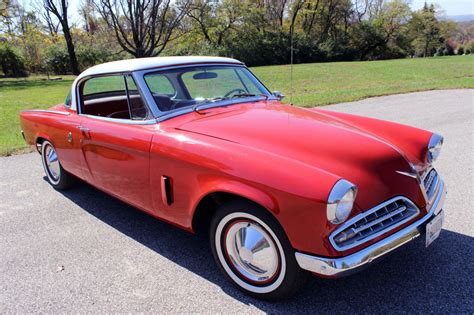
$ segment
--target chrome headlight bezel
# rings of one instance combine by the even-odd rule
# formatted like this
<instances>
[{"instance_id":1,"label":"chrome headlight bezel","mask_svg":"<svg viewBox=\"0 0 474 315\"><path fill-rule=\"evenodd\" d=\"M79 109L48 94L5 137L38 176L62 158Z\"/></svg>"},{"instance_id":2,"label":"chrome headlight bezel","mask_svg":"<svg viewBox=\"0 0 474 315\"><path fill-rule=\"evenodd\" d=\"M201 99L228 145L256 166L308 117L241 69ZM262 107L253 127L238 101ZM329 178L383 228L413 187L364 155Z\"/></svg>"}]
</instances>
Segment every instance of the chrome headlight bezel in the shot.
<instances>
[{"instance_id":1,"label":"chrome headlight bezel","mask_svg":"<svg viewBox=\"0 0 474 315\"><path fill-rule=\"evenodd\" d=\"M429 164L432 164L438 157L441 151L444 139L441 135L433 133L428 144L426 156L426 159Z\"/></svg>"},{"instance_id":2,"label":"chrome headlight bezel","mask_svg":"<svg viewBox=\"0 0 474 315\"><path fill-rule=\"evenodd\" d=\"M347 219L351 212L356 198L357 192L357 187L350 182L344 179L339 179L336 183L331 190L328 198L327 207L327 220L334 224L339 224L343 222Z\"/></svg>"}]
</instances>

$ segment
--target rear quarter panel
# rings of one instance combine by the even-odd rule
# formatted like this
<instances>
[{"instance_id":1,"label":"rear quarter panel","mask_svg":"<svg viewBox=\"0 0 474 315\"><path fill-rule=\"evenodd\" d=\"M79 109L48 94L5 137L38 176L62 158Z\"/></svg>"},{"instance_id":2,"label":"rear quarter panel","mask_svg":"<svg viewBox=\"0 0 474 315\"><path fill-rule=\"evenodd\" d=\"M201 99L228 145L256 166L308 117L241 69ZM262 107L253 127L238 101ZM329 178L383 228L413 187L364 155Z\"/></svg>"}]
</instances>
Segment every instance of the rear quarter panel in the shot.
<instances>
[{"instance_id":1,"label":"rear quarter panel","mask_svg":"<svg viewBox=\"0 0 474 315\"><path fill-rule=\"evenodd\" d=\"M26 142L31 145L36 145L39 138L46 139L52 143L56 150L62 166L69 172L77 176L81 177L81 162L79 158L78 150L80 150L79 135L79 117L74 113L64 111L64 114L48 110L28 110L20 113L20 121L21 127L24 133ZM73 137L73 142L68 142L68 134L70 131Z\"/></svg>"}]
</instances>

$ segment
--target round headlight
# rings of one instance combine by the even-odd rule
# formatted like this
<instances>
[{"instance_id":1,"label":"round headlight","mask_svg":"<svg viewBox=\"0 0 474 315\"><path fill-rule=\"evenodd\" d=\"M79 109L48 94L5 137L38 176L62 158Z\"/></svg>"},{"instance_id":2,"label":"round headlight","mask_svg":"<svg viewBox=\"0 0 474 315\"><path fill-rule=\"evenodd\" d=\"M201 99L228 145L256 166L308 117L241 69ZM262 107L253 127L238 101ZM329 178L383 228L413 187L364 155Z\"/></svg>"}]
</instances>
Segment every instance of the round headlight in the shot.
<instances>
[{"instance_id":1,"label":"round headlight","mask_svg":"<svg viewBox=\"0 0 474 315\"><path fill-rule=\"evenodd\" d=\"M337 224L345 221L351 212L356 197L357 189L355 185L344 179L340 179L334 186L331 191L328 198L327 209L327 217L330 222L334 224Z\"/></svg>"},{"instance_id":2,"label":"round headlight","mask_svg":"<svg viewBox=\"0 0 474 315\"><path fill-rule=\"evenodd\" d=\"M443 137L437 134L433 134L430 139L427 150L427 162L431 164L432 163L437 159L441 151L441 150L443 143Z\"/></svg>"}]
</instances>

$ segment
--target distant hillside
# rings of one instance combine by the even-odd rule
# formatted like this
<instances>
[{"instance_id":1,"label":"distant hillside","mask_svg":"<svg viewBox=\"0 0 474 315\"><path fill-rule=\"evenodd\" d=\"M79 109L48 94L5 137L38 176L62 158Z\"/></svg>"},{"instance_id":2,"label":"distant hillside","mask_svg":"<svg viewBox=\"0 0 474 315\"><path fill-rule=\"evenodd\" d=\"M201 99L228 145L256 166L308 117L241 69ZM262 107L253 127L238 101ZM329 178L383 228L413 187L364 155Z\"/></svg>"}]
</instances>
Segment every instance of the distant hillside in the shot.
<instances>
[{"instance_id":1,"label":"distant hillside","mask_svg":"<svg viewBox=\"0 0 474 315\"><path fill-rule=\"evenodd\" d=\"M457 22L465 22L474 21L474 14L470 14L468 15L459 15L447 16L447 19L456 21Z\"/></svg>"}]
</instances>

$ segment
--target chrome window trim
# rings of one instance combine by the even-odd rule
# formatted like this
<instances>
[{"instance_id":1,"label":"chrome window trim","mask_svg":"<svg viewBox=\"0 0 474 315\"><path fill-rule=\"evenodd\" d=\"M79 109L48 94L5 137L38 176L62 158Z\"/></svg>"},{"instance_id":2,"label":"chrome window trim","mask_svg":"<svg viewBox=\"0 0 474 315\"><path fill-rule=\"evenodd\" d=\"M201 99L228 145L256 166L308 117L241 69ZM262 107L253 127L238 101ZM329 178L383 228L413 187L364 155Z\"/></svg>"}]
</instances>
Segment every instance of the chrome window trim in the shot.
<instances>
[{"instance_id":1,"label":"chrome window trim","mask_svg":"<svg viewBox=\"0 0 474 315\"><path fill-rule=\"evenodd\" d=\"M113 72L93 75L89 75L82 78L77 82L75 88L76 100L76 111L79 115L91 117L102 117L100 116L96 116L84 114L82 112L82 108L80 100L80 92L79 87L86 81L93 78L122 75L125 79L125 76L130 75L135 79L133 72L129 72L125 71L126 72ZM153 117L155 116L146 99L141 95L142 90L139 83L135 82L136 83L139 94L143 99L146 107L151 112ZM118 118L116 118L109 118L114 120ZM126 120L124 119L117 119L120 120ZM133 120L136 121L141 121L139 120Z\"/></svg>"},{"instance_id":2,"label":"chrome window trim","mask_svg":"<svg viewBox=\"0 0 474 315\"><path fill-rule=\"evenodd\" d=\"M411 220L415 217L420 214L420 209L409 199L403 196L396 196L364 212L360 213L344 223L330 234L329 239L332 246L338 251L342 251L350 249L360 245L376 238L394 229ZM402 200L412 205L417 211L415 214L398 222L397 223L386 228L363 239L346 246L340 246L335 242L334 238L337 234L341 232L359 220L394 202L400 200Z\"/></svg>"},{"instance_id":3,"label":"chrome window trim","mask_svg":"<svg viewBox=\"0 0 474 315\"><path fill-rule=\"evenodd\" d=\"M27 110L23 110L20 112L45 112L50 113L63 115L68 116L71 114L68 112L60 111L56 110L52 110L34 109L31 109Z\"/></svg>"},{"instance_id":4,"label":"chrome window trim","mask_svg":"<svg viewBox=\"0 0 474 315\"><path fill-rule=\"evenodd\" d=\"M134 125L148 125L157 124L157 119L139 120L124 119L116 118L111 118L107 117L99 116L84 114L79 114L79 116L89 118L105 121L119 123L119 124Z\"/></svg>"}]
</instances>

